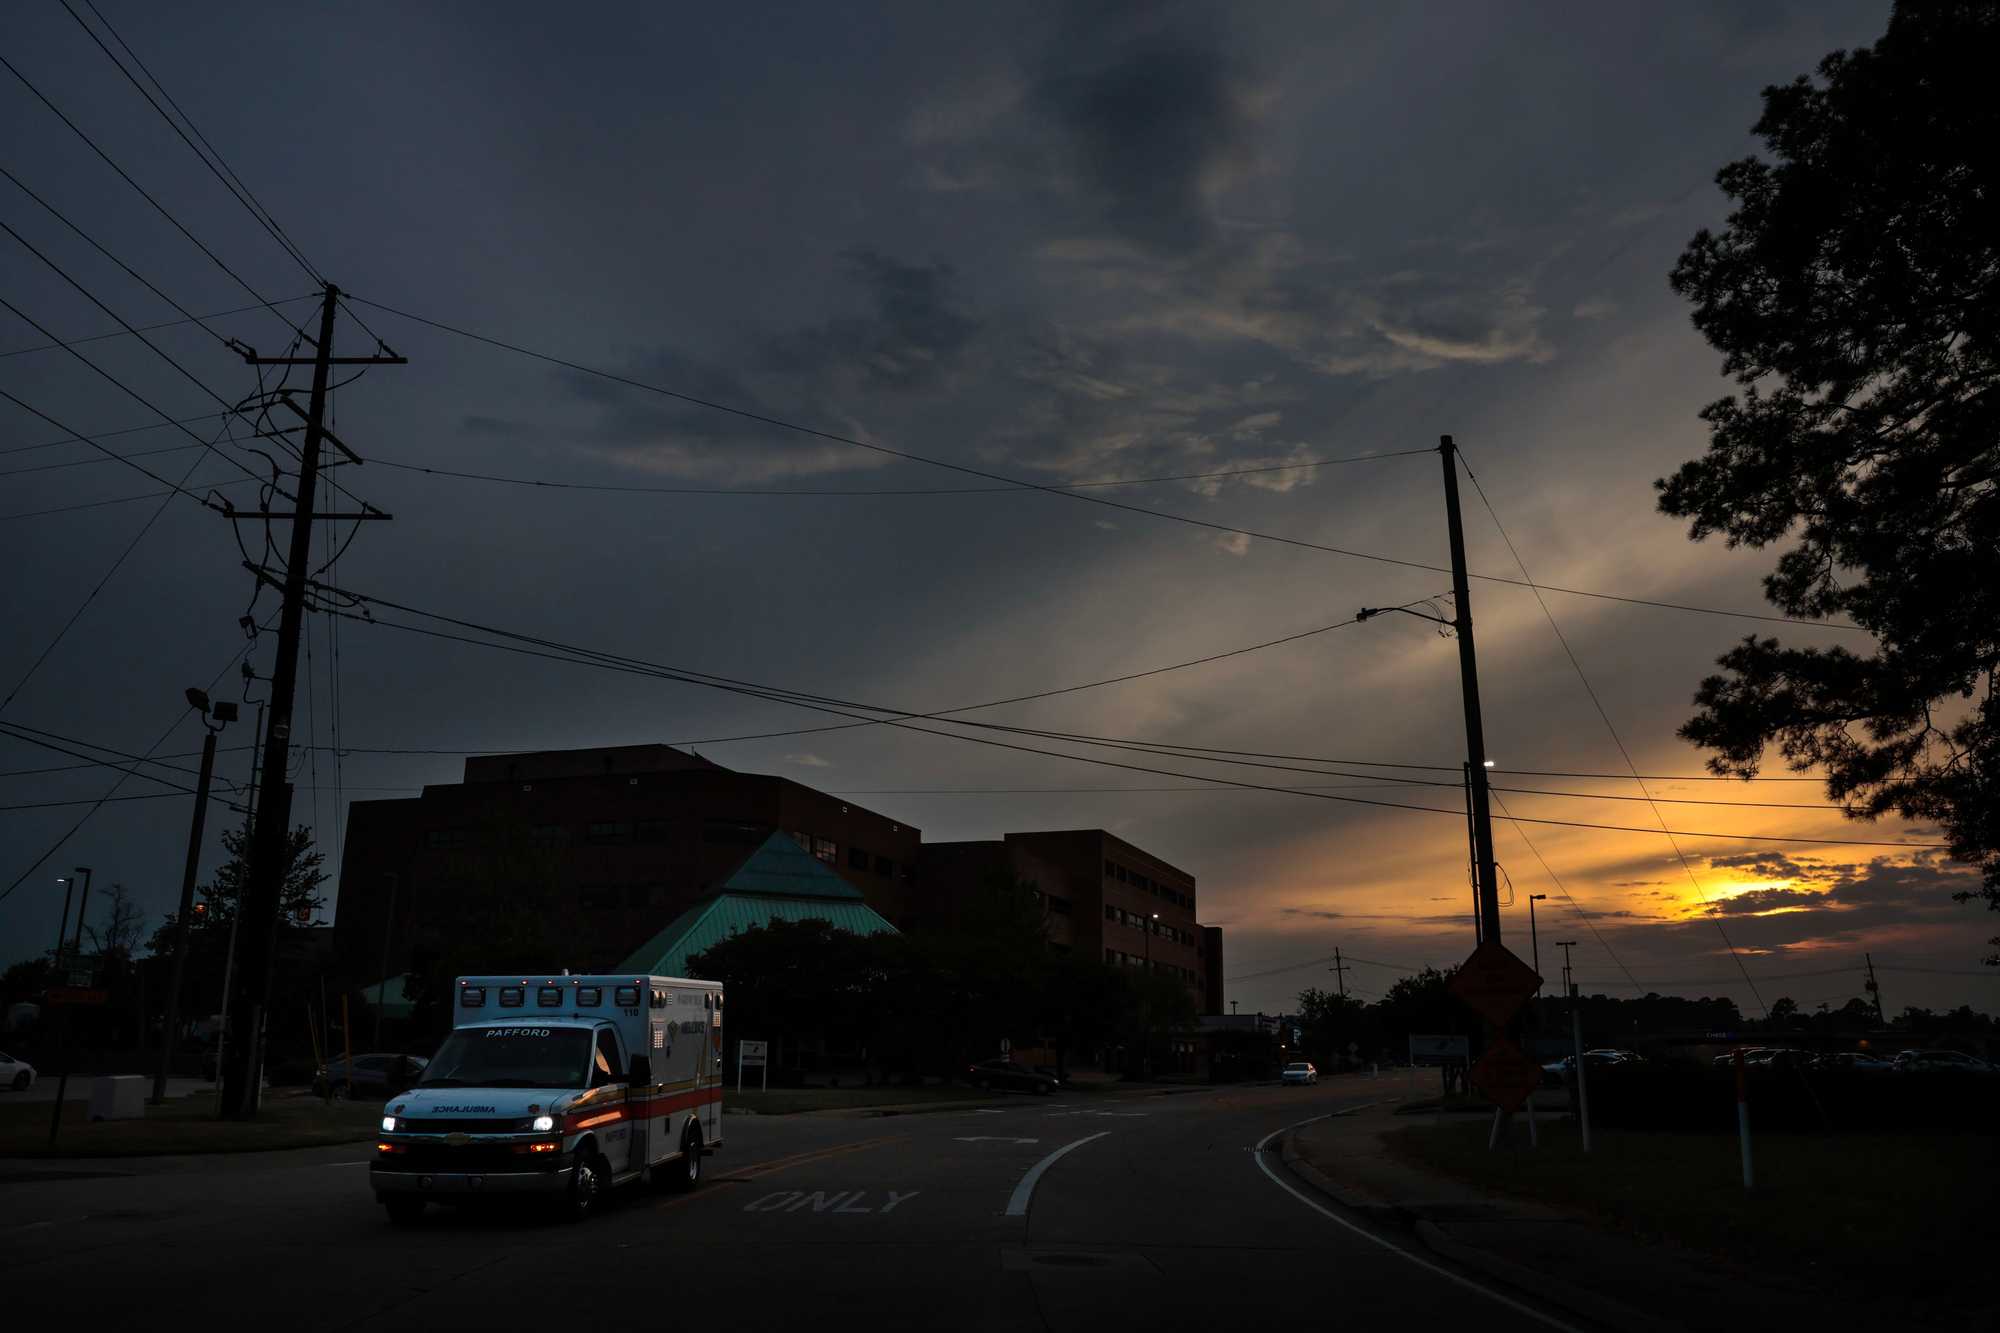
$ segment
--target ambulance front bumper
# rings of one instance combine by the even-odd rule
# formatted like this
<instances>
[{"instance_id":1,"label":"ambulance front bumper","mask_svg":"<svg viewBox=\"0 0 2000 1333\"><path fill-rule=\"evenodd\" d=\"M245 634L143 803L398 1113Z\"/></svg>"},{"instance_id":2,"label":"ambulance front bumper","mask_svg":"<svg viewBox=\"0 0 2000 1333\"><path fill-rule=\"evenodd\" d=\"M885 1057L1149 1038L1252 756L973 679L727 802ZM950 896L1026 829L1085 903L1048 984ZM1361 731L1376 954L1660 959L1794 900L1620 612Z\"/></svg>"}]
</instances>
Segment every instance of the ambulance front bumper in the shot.
<instances>
[{"instance_id":1,"label":"ambulance front bumper","mask_svg":"<svg viewBox=\"0 0 2000 1333\"><path fill-rule=\"evenodd\" d=\"M481 1171L388 1169L371 1163L370 1184L376 1195L415 1195L424 1197L465 1199L479 1196L554 1193L568 1190L573 1170L571 1166L529 1171Z\"/></svg>"}]
</instances>

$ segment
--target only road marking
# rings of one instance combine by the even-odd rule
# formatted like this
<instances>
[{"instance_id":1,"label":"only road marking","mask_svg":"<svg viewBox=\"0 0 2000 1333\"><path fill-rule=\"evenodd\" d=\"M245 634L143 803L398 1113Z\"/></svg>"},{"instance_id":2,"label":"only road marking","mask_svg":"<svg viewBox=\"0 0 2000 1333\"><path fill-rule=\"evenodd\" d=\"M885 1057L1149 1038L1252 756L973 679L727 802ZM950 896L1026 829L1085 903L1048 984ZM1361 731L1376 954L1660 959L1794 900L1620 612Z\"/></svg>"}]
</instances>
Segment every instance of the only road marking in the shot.
<instances>
[{"instance_id":1,"label":"only road marking","mask_svg":"<svg viewBox=\"0 0 2000 1333\"><path fill-rule=\"evenodd\" d=\"M744 1212L798 1212L809 1207L811 1214L829 1213L840 1214L887 1214L922 1191L904 1191L887 1190L887 1201L879 1207L859 1206L867 1191L811 1191L787 1190L765 1196L744 1206Z\"/></svg>"}]
</instances>

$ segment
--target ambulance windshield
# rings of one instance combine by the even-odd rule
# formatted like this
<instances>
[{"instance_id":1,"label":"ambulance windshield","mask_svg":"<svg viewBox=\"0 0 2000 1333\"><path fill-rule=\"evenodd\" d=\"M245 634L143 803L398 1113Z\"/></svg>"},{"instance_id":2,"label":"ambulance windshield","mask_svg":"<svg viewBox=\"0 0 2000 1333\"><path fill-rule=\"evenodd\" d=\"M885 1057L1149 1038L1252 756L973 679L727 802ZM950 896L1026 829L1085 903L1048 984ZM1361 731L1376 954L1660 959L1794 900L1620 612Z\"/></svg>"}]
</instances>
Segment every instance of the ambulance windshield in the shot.
<instances>
[{"instance_id":1,"label":"ambulance windshield","mask_svg":"<svg viewBox=\"0 0 2000 1333\"><path fill-rule=\"evenodd\" d=\"M454 1030L425 1069L419 1087L540 1088L580 1088L586 1085L592 1047L590 1031L577 1028L512 1025L492 1027Z\"/></svg>"}]
</instances>

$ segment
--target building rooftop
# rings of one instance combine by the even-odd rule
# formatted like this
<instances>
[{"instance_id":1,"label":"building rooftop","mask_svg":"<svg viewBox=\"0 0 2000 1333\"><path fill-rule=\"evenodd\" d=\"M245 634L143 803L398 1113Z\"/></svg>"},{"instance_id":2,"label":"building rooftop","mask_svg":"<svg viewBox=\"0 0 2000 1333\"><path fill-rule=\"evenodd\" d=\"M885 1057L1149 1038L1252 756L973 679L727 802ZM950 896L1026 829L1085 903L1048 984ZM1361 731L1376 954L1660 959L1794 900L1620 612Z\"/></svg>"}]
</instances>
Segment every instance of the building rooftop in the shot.
<instances>
[{"instance_id":1,"label":"building rooftop","mask_svg":"<svg viewBox=\"0 0 2000 1333\"><path fill-rule=\"evenodd\" d=\"M688 909L611 971L673 976L685 975L687 959L742 931L776 921L825 920L837 928L863 935L896 933L894 925L866 905L864 895L784 833L774 833L711 894Z\"/></svg>"}]
</instances>

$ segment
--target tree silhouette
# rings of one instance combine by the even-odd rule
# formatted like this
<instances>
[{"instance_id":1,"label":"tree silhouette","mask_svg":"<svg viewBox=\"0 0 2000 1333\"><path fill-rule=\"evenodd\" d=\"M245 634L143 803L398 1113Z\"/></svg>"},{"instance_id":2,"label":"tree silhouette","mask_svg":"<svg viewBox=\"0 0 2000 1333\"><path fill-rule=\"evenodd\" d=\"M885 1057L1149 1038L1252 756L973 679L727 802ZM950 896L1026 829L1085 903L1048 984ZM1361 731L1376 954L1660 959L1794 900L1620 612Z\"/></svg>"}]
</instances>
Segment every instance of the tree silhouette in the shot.
<instances>
[{"instance_id":1,"label":"tree silhouette","mask_svg":"<svg viewBox=\"0 0 2000 1333\"><path fill-rule=\"evenodd\" d=\"M1962 2L1896 5L1885 34L1874 47L1827 56L1815 79L1767 89L1756 131L1773 155L1728 164L1717 181L1737 205L1722 233L1699 232L1674 268L1672 284L1742 390L1707 406L1708 452L1658 483L1662 511L1690 521L1693 540L1720 533L1732 546L1788 544L1765 583L1768 598L1793 617L1845 618L1874 636L1874 651L1786 646L1775 638L1749 637L1719 660L1726 673L1704 679L1682 736L1711 751L1714 772L1750 776L1771 745L1795 771L1823 767L1829 795L1857 819L1893 813L1942 827L1954 857L1983 867L1982 897L2000 909L2000 408L2000 116L1990 73L2000 59L2000 7Z\"/></svg>"},{"instance_id":2,"label":"tree silhouette","mask_svg":"<svg viewBox=\"0 0 2000 1333\"><path fill-rule=\"evenodd\" d=\"M315 849L309 829L301 824L285 836L286 872L280 897L280 931L300 929L323 923L318 918L326 903L318 888L330 877L320 869L325 855ZM219 867L210 881L197 886L197 899L190 927L192 935L226 936L237 912L248 877L247 852L249 837L244 829L226 829L221 839L230 859ZM149 947L155 954L172 954L177 913L168 913L149 941Z\"/></svg>"}]
</instances>

